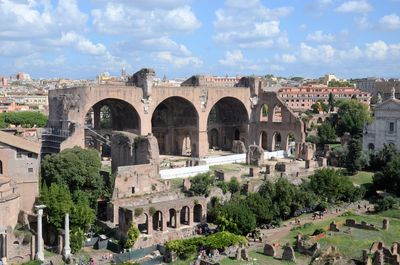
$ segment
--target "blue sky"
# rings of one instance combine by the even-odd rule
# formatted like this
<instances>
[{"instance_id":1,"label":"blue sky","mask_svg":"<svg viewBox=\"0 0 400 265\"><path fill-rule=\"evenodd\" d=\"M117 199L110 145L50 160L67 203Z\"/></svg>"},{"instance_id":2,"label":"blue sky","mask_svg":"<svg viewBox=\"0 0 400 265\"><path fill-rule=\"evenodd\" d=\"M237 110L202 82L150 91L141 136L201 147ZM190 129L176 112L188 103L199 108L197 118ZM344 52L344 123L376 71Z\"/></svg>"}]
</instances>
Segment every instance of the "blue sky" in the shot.
<instances>
[{"instance_id":1,"label":"blue sky","mask_svg":"<svg viewBox=\"0 0 400 265\"><path fill-rule=\"evenodd\" d=\"M130 74L143 67L153 67L160 78L165 74L168 78L185 77L195 74L230 75L264 75L270 73L281 76L296 76L317 77L327 73L333 73L342 78L376 76L389 77L400 77L400 0L325 0L293 1L231 0L39 0L0 0L0 75L8 76L19 71L29 72L33 78L48 77L91 78L104 70L118 75L123 65Z\"/></svg>"}]
</instances>

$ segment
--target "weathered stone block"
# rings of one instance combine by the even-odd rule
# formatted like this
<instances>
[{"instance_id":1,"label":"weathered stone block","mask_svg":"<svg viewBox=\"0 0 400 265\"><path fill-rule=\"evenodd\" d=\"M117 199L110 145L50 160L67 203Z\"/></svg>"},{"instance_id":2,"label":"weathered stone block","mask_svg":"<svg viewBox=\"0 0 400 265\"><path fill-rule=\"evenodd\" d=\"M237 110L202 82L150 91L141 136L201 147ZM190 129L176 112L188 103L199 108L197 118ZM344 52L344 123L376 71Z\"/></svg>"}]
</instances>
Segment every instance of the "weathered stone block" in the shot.
<instances>
[{"instance_id":1,"label":"weathered stone block","mask_svg":"<svg viewBox=\"0 0 400 265\"><path fill-rule=\"evenodd\" d=\"M275 257L276 255L276 250L274 246L275 245L269 244L265 244L264 249L264 253L265 255Z\"/></svg>"},{"instance_id":2,"label":"weathered stone block","mask_svg":"<svg viewBox=\"0 0 400 265\"><path fill-rule=\"evenodd\" d=\"M289 261L294 262L296 261L295 254L293 247L292 248L289 244L285 246L284 249L282 256L282 260L286 260Z\"/></svg>"},{"instance_id":3,"label":"weathered stone block","mask_svg":"<svg viewBox=\"0 0 400 265\"><path fill-rule=\"evenodd\" d=\"M385 218L383 221L382 225L382 229L384 230L388 230L389 228L389 219Z\"/></svg>"},{"instance_id":4,"label":"weathered stone block","mask_svg":"<svg viewBox=\"0 0 400 265\"><path fill-rule=\"evenodd\" d=\"M246 158L247 164L251 165L260 166L264 163L264 151L260 146L256 145L250 145L248 150L246 154Z\"/></svg>"},{"instance_id":5,"label":"weathered stone block","mask_svg":"<svg viewBox=\"0 0 400 265\"><path fill-rule=\"evenodd\" d=\"M243 154L241 153L246 153L247 150L246 149L245 145L242 141L238 140L234 140L232 143L232 152L234 153Z\"/></svg>"}]
</instances>

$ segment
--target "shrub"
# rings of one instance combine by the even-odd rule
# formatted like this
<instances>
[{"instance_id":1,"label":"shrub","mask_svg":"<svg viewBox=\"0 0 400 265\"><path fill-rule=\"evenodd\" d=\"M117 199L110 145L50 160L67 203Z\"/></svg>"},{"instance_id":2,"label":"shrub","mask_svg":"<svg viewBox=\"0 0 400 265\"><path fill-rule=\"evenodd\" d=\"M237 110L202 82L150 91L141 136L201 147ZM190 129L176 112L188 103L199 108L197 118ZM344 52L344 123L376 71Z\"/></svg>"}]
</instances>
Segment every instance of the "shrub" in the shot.
<instances>
[{"instance_id":1,"label":"shrub","mask_svg":"<svg viewBox=\"0 0 400 265\"><path fill-rule=\"evenodd\" d=\"M138 216L142 215L143 211L143 208L135 208L134 211L134 216L136 217L140 217Z\"/></svg>"},{"instance_id":2,"label":"shrub","mask_svg":"<svg viewBox=\"0 0 400 265\"><path fill-rule=\"evenodd\" d=\"M191 181L191 185L190 192L194 195L203 195L208 196L210 189L214 182L214 177L209 174L211 173L203 173L205 174L200 174L195 176Z\"/></svg>"},{"instance_id":3,"label":"shrub","mask_svg":"<svg viewBox=\"0 0 400 265\"><path fill-rule=\"evenodd\" d=\"M228 184L227 185L229 190L232 194L240 191L240 184L237 179L236 177L232 177Z\"/></svg>"},{"instance_id":4,"label":"shrub","mask_svg":"<svg viewBox=\"0 0 400 265\"><path fill-rule=\"evenodd\" d=\"M397 209L399 206L399 200L391 196L387 196L387 197L377 200L376 204L374 206L375 211L379 212L381 211L385 211L391 209Z\"/></svg>"},{"instance_id":5,"label":"shrub","mask_svg":"<svg viewBox=\"0 0 400 265\"><path fill-rule=\"evenodd\" d=\"M132 248L138 238L140 234L140 232L135 223L136 222L132 222L127 234L127 241L125 243L125 248Z\"/></svg>"},{"instance_id":6,"label":"shrub","mask_svg":"<svg viewBox=\"0 0 400 265\"><path fill-rule=\"evenodd\" d=\"M325 230L321 228L317 228L319 229L315 229L312 235L315 236L320 234L325 233Z\"/></svg>"},{"instance_id":7,"label":"shrub","mask_svg":"<svg viewBox=\"0 0 400 265\"><path fill-rule=\"evenodd\" d=\"M149 212L151 216L155 214L157 210L156 209L155 207L150 207L149 210Z\"/></svg>"},{"instance_id":8,"label":"shrub","mask_svg":"<svg viewBox=\"0 0 400 265\"><path fill-rule=\"evenodd\" d=\"M245 237L233 234L226 231L222 231L205 237L197 237L186 239L180 239L176 240L168 241L165 245L167 251L175 252L179 257L183 259L190 256L192 254L194 254L199 247L203 246L209 249L223 249L230 246L237 245L247 245L247 240Z\"/></svg>"},{"instance_id":9,"label":"shrub","mask_svg":"<svg viewBox=\"0 0 400 265\"><path fill-rule=\"evenodd\" d=\"M226 183L224 181L221 181L217 182L216 186L220 188L222 190L223 194L226 194L227 190L228 192L228 187Z\"/></svg>"}]
</instances>

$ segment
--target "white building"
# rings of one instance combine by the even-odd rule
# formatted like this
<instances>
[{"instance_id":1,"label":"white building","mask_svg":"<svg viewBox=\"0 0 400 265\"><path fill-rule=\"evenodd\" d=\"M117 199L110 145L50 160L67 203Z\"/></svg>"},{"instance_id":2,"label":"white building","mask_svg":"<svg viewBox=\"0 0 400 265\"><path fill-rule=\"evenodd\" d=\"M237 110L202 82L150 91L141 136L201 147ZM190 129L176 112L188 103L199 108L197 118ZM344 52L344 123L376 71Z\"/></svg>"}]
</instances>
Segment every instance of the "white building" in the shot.
<instances>
[{"instance_id":1,"label":"white building","mask_svg":"<svg viewBox=\"0 0 400 265\"><path fill-rule=\"evenodd\" d=\"M363 150L378 150L383 148L384 144L394 144L400 150L400 100L395 98L394 89L393 90L391 98L383 102L376 105L375 110L375 119L371 124L366 126L363 136Z\"/></svg>"}]
</instances>

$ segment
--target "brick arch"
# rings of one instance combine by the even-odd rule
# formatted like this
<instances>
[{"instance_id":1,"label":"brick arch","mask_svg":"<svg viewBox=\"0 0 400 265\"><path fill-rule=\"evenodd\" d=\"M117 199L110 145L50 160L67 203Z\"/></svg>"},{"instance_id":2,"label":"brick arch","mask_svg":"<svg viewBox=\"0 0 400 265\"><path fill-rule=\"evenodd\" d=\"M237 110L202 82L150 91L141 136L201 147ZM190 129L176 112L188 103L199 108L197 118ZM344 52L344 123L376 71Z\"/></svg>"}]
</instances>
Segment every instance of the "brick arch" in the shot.
<instances>
[{"instance_id":1,"label":"brick arch","mask_svg":"<svg viewBox=\"0 0 400 265\"><path fill-rule=\"evenodd\" d=\"M249 121L250 119L251 110L248 105L248 103L244 102L242 98L232 95L227 96L225 95L221 96L220 96L215 99L211 100L206 104L208 104L207 111L203 114L205 114L204 116L206 120L206 124L211 111L215 105L219 102L224 99L229 98L233 100L239 101L246 110L247 118Z\"/></svg>"},{"instance_id":2,"label":"brick arch","mask_svg":"<svg viewBox=\"0 0 400 265\"><path fill-rule=\"evenodd\" d=\"M196 155L199 144L198 140L199 124L199 114L195 106L188 100L179 96L171 96L160 102L154 109L151 115L151 122L152 132L158 140L160 154L177 155Z\"/></svg>"},{"instance_id":3,"label":"brick arch","mask_svg":"<svg viewBox=\"0 0 400 265\"><path fill-rule=\"evenodd\" d=\"M236 97L225 96L220 98L210 106L204 121L207 124L206 129L208 135L207 138L210 146L210 142L215 143L214 138L219 138L218 139L218 148L225 150L231 150L233 140L242 140L246 144L248 136L248 127L250 119L250 113L243 101ZM215 137L215 131L219 133Z\"/></svg>"},{"instance_id":4,"label":"brick arch","mask_svg":"<svg viewBox=\"0 0 400 265\"><path fill-rule=\"evenodd\" d=\"M108 97L98 101L90 107L89 107L85 113L85 116L91 109L95 110L104 106L109 106L112 115L113 123L118 122L120 123L119 127L126 125L130 126L129 121L124 121L123 119L118 121L114 121L114 118L118 119L121 118L125 118L125 116L130 115L129 119L130 118L136 119L135 122L137 123L131 127L135 127L140 135L141 122L141 118L136 108L129 102L124 99L120 99L111 97ZM118 104L122 104L123 108L119 108ZM114 130L121 130L116 128L111 128ZM128 107L130 109L124 109ZM114 123L113 126L114 127Z\"/></svg>"}]
</instances>

